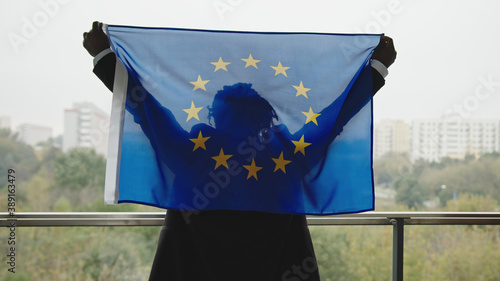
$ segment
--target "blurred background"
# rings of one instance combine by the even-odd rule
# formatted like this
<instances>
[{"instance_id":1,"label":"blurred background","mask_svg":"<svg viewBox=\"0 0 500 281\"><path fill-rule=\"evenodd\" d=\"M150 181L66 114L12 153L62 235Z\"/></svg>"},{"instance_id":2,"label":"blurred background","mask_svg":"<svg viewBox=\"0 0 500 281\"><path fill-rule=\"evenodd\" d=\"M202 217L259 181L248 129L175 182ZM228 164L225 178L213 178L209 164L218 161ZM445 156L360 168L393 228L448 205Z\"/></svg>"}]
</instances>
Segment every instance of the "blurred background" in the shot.
<instances>
[{"instance_id":1,"label":"blurred background","mask_svg":"<svg viewBox=\"0 0 500 281\"><path fill-rule=\"evenodd\" d=\"M0 172L7 175L8 168L16 171L16 212L107 212L164 211L159 209L131 204L104 206L103 193L111 94L92 72L92 58L82 46L82 34L90 29L93 21L122 25L277 32L384 33L393 38L398 55L396 62L390 67L385 87L374 98L374 166L376 189L376 211L500 211L500 72L499 1L408 1L402 0L366 1L266 1L259 0L111 1L46 0L32 1L2 0L0 4L0 78ZM147 280L160 227L60 227L56 228L18 228L18 273L8 273L6 263L0 258L0 280ZM405 280L500 280L500 229L496 227L431 226L407 228L405 254ZM350 227L315 226L311 228L323 280L389 280L391 273L391 227L354 226ZM0 185L0 212L7 212L8 183L5 175ZM0 229L0 253L7 253L7 229Z\"/></svg>"}]
</instances>

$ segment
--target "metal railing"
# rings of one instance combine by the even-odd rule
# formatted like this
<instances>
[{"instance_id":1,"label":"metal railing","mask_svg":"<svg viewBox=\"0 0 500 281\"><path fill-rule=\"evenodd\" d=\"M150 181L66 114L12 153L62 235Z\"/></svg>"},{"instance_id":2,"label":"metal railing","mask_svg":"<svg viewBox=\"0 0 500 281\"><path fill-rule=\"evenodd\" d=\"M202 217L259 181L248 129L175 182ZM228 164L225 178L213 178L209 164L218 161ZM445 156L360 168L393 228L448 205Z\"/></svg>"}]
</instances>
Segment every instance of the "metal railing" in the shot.
<instances>
[{"instance_id":1,"label":"metal railing","mask_svg":"<svg viewBox=\"0 0 500 281\"><path fill-rule=\"evenodd\" d=\"M500 225L500 212L494 212L374 212L366 212L366 213L330 216L311 216L307 218L309 225L393 225L393 267L392 281L403 281L404 226L409 225ZM16 227L45 227L62 226L66 227L83 226L161 226L166 213L137 213L103 212L59 213L55 212L39 213L23 212L25 213L15 213L13 217L6 213L0 213L0 226L6 227L14 223Z\"/></svg>"}]
</instances>

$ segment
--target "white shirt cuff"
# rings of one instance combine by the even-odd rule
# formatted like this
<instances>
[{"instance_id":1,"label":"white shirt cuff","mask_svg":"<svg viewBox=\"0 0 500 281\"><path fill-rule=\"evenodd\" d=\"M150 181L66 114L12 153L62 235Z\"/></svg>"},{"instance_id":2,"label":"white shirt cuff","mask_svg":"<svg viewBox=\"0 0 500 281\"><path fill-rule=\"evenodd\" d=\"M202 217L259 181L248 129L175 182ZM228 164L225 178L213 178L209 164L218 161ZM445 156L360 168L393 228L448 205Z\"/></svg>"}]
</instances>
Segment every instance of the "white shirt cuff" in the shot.
<instances>
[{"instance_id":1,"label":"white shirt cuff","mask_svg":"<svg viewBox=\"0 0 500 281\"><path fill-rule=\"evenodd\" d=\"M95 66L98 62L101 59L108 54L112 52L111 48L108 48L102 51L94 57L93 62L94 68Z\"/></svg>"},{"instance_id":2,"label":"white shirt cuff","mask_svg":"<svg viewBox=\"0 0 500 281\"><path fill-rule=\"evenodd\" d=\"M388 74L388 69L384 64L379 61L375 59L372 59L371 62L371 67L378 71L380 75L385 79Z\"/></svg>"}]
</instances>

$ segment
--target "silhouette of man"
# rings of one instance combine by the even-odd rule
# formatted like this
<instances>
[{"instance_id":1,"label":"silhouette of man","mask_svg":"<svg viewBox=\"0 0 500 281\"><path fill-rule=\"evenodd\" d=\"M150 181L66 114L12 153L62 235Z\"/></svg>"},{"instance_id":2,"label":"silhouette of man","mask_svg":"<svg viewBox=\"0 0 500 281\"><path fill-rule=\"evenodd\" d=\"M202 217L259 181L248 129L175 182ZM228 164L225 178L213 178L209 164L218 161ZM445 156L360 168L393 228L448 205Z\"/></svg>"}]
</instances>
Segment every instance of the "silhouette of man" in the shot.
<instances>
[{"instance_id":1,"label":"silhouette of man","mask_svg":"<svg viewBox=\"0 0 500 281\"><path fill-rule=\"evenodd\" d=\"M180 211L168 210L160 237L149 280L319 280L316 260L305 215L272 214L263 212L222 210L212 211L202 211L185 221ZM254 136L267 143L262 154L276 153L293 150L290 140L302 135L305 127L292 134L282 125L273 125L277 117L273 107L253 89L250 84L238 83L226 86L218 92L214 99L208 119L214 119L214 127L204 124L195 125L190 132L184 131L174 119L172 113L151 96L147 96L139 105L127 102L127 109L160 153L162 159L167 162L174 158L184 150L193 150L192 144L185 140L198 136L199 132L217 139L216 143L223 145ZM84 33L83 45L94 58L94 72L112 91L116 60L116 56L109 49L108 39L102 30L102 23L94 22L92 30ZM382 35L380 43L372 55L372 72L360 75L372 75L374 94L384 85L387 68L395 61L396 53L391 38ZM311 148L310 161L315 161L314 153L320 153L341 131L343 126L371 97L352 97L348 95L338 115L338 120L342 120L329 130L331 137ZM203 168L193 168L192 165L208 165L209 161L204 161L197 158L178 165L173 165L173 169L185 169L186 165L190 165L190 171ZM190 186L206 179L186 175L175 183ZM151 127L156 124L176 133L154 135ZM308 167L298 167L287 173L297 175L290 180L295 182ZM335 106L335 102L321 112L327 116ZM250 155L239 155L238 162ZM175 144L176 149L162 149ZM146 112L154 112L153 116L146 116ZM225 200L224 196L218 196L216 200ZM318 128L316 132L321 132L325 128ZM254 159L258 159L258 155L252 155Z\"/></svg>"}]
</instances>

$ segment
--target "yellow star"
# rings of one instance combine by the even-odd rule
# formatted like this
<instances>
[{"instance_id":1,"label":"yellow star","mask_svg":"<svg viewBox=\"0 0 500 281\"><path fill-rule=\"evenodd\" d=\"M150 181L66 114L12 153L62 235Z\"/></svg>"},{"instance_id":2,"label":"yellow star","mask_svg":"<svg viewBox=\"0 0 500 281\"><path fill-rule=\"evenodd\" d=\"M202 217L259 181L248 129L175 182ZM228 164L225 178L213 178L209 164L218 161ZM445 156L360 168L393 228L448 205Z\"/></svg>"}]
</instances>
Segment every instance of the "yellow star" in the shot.
<instances>
[{"instance_id":1,"label":"yellow star","mask_svg":"<svg viewBox=\"0 0 500 281\"><path fill-rule=\"evenodd\" d=\"M298 141L293 141L292 139L292 143L296 146L294 153L295 155L298 151L302 152L303 155L305 155L305 148L310 145L312 144L310 143L304 142L304 135L302 135L301 139Z\"/></svg>"},{"instance_id":2,"label":"yellow star","mask_svg":"<svg viewBox=\"0 0 500 281\"><path fill-rule=\"evenodd\" d=\"M195 143L193 150L194 151L198 148L200 147L206 150L205 142L211 137L204 137L203 138L202 133L200 130L198 137L190 140Z\"/></svg>"},{"instance_id":3,"label":"yellow star","mask_svg":"<svg viewBox=\"0 0 500 281\"><path fill-rule=\"evenodd\" d=\"M313 122L317 125L318 125L316 118L321 115L321 114L313 112L311 107L310 106L309 112L302 112L307 118L305 124L306 124L312 121Z\"/></svg>"},{"instance_id":4,"label":"yellow star","mask_svg":"<svg viewBox=\"0 0 500 281\"><path fill-rule=\"evenodd\" d=\"M226 67L228 64L232 64L229 62L224 62L221 57L220 57L218 61L219 62L212 62L210 63L216 66L216 67L214 71L215 72L220 69L222 69L226 71L228 71Z\"/></svg>"},{"instance_id":5,"label":"yellow star","mask_svg":"<svg viewBox=\"0 0 500 281\"><path fill-rule=\"evenodd\" d=\"M197 89L203 89L205 92L206 90L205 84L209 82L211 80L202 80L200 75L198 75L197 81L189 82L190 83L194 85L193 91Z\"/></svg>"},{"instance_id":6,"label":"yellow star","mask_svg":"<svg viewBox=\"0 0 500 281\"><path fill-rule=\"evenodd\" d=\"M188 115L186 122L190 120L192 118L196 118L194 119L200 120L198 116L198 112L204 107L195 107L193 100L191 103L191 107L188 109L184 109L182 110L189 114Z\"/></svg>"},{"instance_id":7,"label":"yellow star","mask_svg":"<svg viewBox=\"0 0 500 281\"><path fill-rule=\"evenodd\" d=\"M292 85L297 91L296 96L302 95L303 96L307 98L308 98L307 94L307 91L311 90L309 89L311 88L305 88L303 85L302 80L299 85L299 86Z\"/></svg>"},{"instance_id":8,"label":"yellow star","mask_svg":"<svg viewBox=\"0 0 500 281\"><path fill-rule=\"evenodd\" d=\"M240 59L246 62L245 68L249 66L254 66L257 70L258 68L256 64L262 60L257 60L253 58L251 54L250 54L248 58L246 59Z\"/></svg>"},{"instance_id":9,"label":"yellow star","mask_svg":"<svg viewBox=\"0 0 500 281\"><path fill-rule=\"evenodd\" d=\"M279 169L283 171L286 175L285 165L289 164L292 161L288 160L285 160L283 157L283 153L282 151L279 157L280 158L271 158L275 163L276 165L274 171L275 172Z\"/></svg>"},{"instance_id":10,"label":"yellow star","mask_svg":"<svg viewBox=\"0 0 500 281\"><path fill-rule=\"evenodd\" d=\"M248 173L247 178L248 179L252 176L257 180L258 180L257 175L257 171L261 170L262 168L255 165L255 161L253 158L252 161L251 165L241 165L250 172Z\"/></svg>"},{"instance_id":11,"label":"yellow star","mask_svg":"<svg viewBox=\"0 0 500 281\"><path fill-rule=\"evenodd\" d=\"M215 170L221 165L222 165L229 169L227 162L228 159L234 155L225 155L222 148L221 149L219 155L217 156L211 157L216 161L216 165L214 169Z\"/></svg>"},{"instance_id":12,"label":"yellow star","mask_svg":"<svg viewBox=\"0 0 500 281\"><path fill-rule=\"evenodd\" d=\"M280 63L279 61L278 66L269 66L272 68L276 71L275 74L275 76L279 74L282 74L287 77L286 70L287 70L291 67L285 67L281 65L281 61Z\"/></svg>"}]
</instances>

